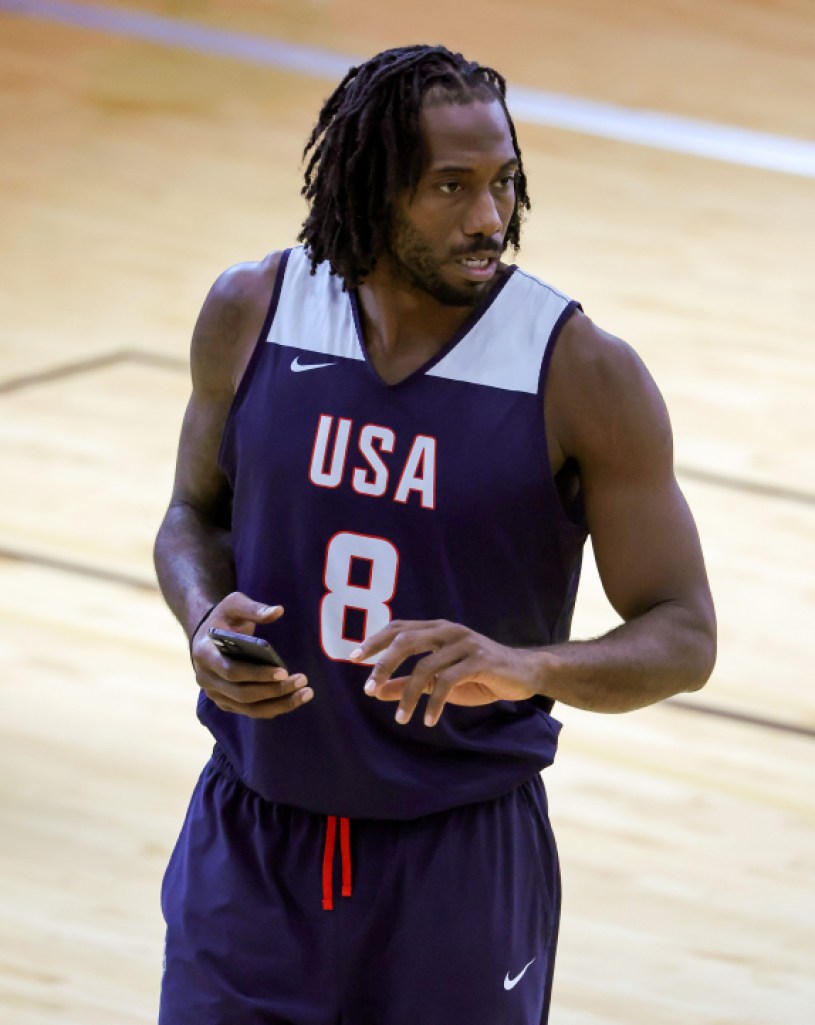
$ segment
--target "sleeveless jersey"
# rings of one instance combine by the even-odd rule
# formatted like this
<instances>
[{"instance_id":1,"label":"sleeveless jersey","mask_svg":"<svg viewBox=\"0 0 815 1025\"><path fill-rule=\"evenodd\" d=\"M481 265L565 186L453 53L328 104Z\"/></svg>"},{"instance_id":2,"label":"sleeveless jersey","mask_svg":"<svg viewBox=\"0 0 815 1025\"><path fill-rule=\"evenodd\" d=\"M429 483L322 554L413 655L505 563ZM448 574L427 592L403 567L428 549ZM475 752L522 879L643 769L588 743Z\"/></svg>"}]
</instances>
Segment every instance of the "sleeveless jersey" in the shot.
<instances>
[{"instance_id":1,"label":"sleeveless jersey","mask_svg":"<svg viewBox=\"0 0 815 1025\"><path fill-rule=\"evenodd\" d=\"M275 646L292 672L305 672L315 695L309 704L269 721L223 712L201 692L198 713L246 785L268 799L321 813L368 819L411 818L506 794L553 762L559 728L546 698L468 708L447 705L435 728L423 725L424 697L409 725L394 722L395 704L370 698L362 691L371 668L347 661L361 640L396 619L453 621L509 646L543 646L568 639L586 531L580 509L564 511L549 465L543 414L544 385L557 334L578 304L514 266L435 358L396 385L388 385L376 374L363 345L358 298L322 263L311 276L308 252L297 247L282 255L265 325L233 401L221 443L220 464L233 490L232 536L238 588L257 601L285 606L282 619L257 631Z\"/></svg>"}]
</instances>

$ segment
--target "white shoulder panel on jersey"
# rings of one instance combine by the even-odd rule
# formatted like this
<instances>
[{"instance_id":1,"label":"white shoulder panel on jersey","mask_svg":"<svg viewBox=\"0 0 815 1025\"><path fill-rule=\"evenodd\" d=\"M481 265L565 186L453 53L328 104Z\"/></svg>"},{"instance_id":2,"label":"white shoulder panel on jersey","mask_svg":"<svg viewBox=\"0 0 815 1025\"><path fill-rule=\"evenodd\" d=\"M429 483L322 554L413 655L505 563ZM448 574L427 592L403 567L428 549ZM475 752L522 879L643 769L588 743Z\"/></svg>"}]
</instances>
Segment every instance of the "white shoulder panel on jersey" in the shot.
<instances>
[{"instance_id":1,"label":"white shoulder panel on jersey","mask_svg":"<svg viewBox=\"0 0 815 1025\"><path fill-rule=\"evenodd\" d=\"M314 277L310 272L310 260L303 246L290 250L277 307L267 339L269 343L335 356L360 360L364 359L359 343L348 293L343 291L340 279L331 275L327 261L318 265Z\"/></svg>"},{"instance_id":2,"label":"white shoulder panel on jersey","mask_svg":"<svg viewBox=\"0 0 815 1025\"><path fill-rule=\"evenodd\" d=\"M459 381L534 394L538 389L542 361L556 324L571 300L544 282L516 269L490 307L459 343L449 353L427 372L428 376L436 376Z\"/></svg>"}]
</instances>

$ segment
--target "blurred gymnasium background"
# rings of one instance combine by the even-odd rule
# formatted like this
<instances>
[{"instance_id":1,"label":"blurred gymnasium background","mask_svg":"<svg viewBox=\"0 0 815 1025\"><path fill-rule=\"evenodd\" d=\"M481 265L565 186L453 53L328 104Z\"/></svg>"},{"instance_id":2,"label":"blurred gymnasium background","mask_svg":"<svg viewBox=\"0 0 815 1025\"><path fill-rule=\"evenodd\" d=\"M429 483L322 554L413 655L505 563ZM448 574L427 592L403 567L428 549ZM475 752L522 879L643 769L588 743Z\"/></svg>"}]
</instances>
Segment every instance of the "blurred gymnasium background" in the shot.
<instances>
[{"instance_id":1,"label":"blurred gymnasium background","mask_svg":"<svg viewBox=\"0 0 815 1025\"><path fill-rule=\"evenodd\" d=\"M301 220L299 153L322 101L348 65L389 45L438 41L499 68L510 81L533 202L519 263L579 299L596 322L634 344L657 379L673 416L679 477L699 523L721 622L720 663L707 689L625 717L600 717L558 707L565 728L558 762L546 777L563 864L565 898L552 1025L808 1025L814 1020L815 736L815 514L812 328L815 321L815 13L812 0L630 0L368 3L357 0L132 0L93 5L53 0L0 0L0 650L4 671L0 745L0 1019L10 1025L142 1025L155 1019L162 948L158 887L192 787L211 746L194 716L196 693L182 634L160 601L151 569L151 542L169 496L177 435L188 392L187 353L191 328L209 284L226 265L293 243ZM589 558L574 636L592 635L614 624Z\"/></svg>"}]
</instances>

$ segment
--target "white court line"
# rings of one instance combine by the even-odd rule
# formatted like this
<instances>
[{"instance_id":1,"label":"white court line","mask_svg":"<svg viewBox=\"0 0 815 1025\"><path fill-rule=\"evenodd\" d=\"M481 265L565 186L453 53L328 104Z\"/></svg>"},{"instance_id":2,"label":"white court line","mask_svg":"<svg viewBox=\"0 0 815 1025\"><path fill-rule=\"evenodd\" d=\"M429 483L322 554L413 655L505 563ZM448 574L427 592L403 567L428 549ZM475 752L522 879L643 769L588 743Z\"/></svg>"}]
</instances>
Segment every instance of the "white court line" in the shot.
<instances>
[{"instance_id":1,"label":"white court line","mask_svg":"<svg viewBox=\"0 0 815 1025\"><path fill-rule=\"evenodd\" d=\"M650 111L633 109L540 90L510 86L508 98L510 109L517 120L726 162L807 177L815 177L815 142ZM365 58L345 56L327 50L210 28L173 18L124 9L113 9L61 0L0 0L0 11L118 35L291 71L337 82L352 64L362 62Z\"/></svg>"}]
</instances>

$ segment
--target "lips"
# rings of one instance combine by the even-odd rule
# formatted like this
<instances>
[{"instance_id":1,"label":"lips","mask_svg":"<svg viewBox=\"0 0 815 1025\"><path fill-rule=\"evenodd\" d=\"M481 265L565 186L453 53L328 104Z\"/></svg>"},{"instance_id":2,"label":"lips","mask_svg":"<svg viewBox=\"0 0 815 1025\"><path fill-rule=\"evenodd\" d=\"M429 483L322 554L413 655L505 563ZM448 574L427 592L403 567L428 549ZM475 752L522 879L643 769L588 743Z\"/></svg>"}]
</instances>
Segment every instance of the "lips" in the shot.
<instances>
[{"instance_id":1,"label":"lips","mask_svg":"<svg viewBox=\"0 0 815 1025\"><path fill-rule=\"evenodd\" d=\"M469 279L479 281L489 279L495 272L497 265L497 259L494 255L482 254L468 254L467 256L458 258L455 262L460 271Z\"/></svg>"}]
</instances>

